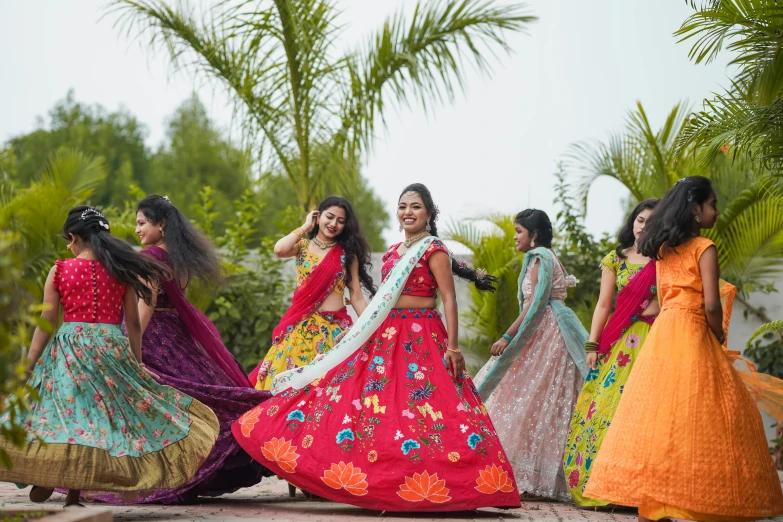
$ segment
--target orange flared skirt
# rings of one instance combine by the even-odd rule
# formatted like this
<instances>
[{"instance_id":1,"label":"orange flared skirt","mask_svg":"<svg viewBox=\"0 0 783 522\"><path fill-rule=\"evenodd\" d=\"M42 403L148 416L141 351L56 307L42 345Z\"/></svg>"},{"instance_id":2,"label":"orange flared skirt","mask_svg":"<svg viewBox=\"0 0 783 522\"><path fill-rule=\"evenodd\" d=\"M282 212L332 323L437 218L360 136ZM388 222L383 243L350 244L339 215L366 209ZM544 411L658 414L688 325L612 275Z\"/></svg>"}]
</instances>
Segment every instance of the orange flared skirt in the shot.
<instances>
[{"instance_id":1,"label":"orange flared skirt","mask_svg":"<svg viewBox=\"0 0 783 522\"><path fill-rule=\"evenodd\" d=\"M654 520L670 517L704 521L745 521L783 514L783 492L771 458L763 425L756 403L708 326L702 310L664 309L653 326L627 383L611 426L595 461L584 496L603 499L619 505L638 506L640 515Z\"/></svg>"}]
</instances>

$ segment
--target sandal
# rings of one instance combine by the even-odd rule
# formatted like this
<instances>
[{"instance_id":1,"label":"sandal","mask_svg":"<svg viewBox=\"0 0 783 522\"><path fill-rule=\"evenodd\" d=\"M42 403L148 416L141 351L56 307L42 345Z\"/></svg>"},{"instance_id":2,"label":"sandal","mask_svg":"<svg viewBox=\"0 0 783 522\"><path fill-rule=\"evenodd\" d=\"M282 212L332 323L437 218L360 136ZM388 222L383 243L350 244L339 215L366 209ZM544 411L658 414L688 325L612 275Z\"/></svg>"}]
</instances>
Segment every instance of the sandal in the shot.
<instances>
[{"instance_id":1,"label":"sandal","mask_svg":"<svg viewBox=\"0 0 783 522\"><path fill-rule=\"evenodd\" d=\"M37 503L41 503L47 501L52 495L55 489L36 486L33 486L29 494L29 498L31 502Z\"/></svg>"}]
</instances>

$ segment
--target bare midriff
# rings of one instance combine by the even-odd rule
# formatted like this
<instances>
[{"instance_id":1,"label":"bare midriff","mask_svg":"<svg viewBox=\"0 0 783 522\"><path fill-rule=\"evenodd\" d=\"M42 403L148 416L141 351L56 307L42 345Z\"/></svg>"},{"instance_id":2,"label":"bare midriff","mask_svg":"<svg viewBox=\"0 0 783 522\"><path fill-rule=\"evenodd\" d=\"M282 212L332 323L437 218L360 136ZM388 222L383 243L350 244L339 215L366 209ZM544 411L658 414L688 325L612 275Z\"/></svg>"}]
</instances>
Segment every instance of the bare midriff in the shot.
<instances>
[{"instance_id":1,"label":"bare midriff","mask_svg":"<svg viewBox=\"0 0 783 522\"><path fill-rule=\"evenodd\" d=\"M332 312L342 310L345 306L344 299L343 295L335 292L332 292L323 302L317 311L324 312Z\"/></svg>"},{"instance_id":2,"label":"bare midriff","mask_svg":"<svg viewBox=\"0 0 783 522\"><path fill-rule=\"evenodd\" d=\"M413 296L407 295L401 295L394 307L400 309L433 309L437 307L437 303L434 297Z\"/></svg>"}]
</instances>

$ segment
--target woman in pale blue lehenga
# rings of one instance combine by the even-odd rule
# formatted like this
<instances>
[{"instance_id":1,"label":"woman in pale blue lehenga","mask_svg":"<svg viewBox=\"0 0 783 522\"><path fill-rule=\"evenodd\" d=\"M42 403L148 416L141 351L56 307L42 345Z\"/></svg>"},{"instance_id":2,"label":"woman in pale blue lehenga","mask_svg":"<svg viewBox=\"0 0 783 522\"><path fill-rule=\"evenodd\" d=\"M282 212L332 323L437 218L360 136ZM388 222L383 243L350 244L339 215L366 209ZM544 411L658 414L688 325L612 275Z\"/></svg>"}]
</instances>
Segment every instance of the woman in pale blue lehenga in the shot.
<instances>
[{"instance_id":1,"label":"woman in pale blue lehenga","mask_svg":"<svg viewBox=\"0 0 783 522\"><path fill-rule=\"evenodd\" d=\"M588 369L584 347L588 334L574 313L564 303L567 287L575 286L577 280L567 274L551 247L552 227L548 216L541 210L525 210L517 215L515 222L515 245L525 256L519 280L520 315L503 336L492 347L492 358L477 374L475 382L510 461L523 499L548 498L563 501L571 499L562 468L562 459L573 410Z\"/></svg>"}]
</instances>

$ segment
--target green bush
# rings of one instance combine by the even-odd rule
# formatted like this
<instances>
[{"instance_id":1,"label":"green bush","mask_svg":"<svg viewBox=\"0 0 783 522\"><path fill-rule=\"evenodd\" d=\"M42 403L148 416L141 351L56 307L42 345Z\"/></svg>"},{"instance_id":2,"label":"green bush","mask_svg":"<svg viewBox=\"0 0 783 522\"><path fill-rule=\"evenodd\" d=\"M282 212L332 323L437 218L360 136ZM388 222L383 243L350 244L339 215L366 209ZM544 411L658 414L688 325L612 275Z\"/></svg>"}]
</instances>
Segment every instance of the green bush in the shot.
<instances>
[{"instance_id":1,"label":"green bush","mask_svg":"<svg viewBox=\"0 0 783 522\"><path fill-rule=\"evenodd\" d=\"M36 311L40 312L40 307L29 307L29 294L21 283L23 271L21 259L15 248L19 238L8 232L0 232L0 398L0 416L9 415L9 422L0 424L0 437L20 447L24 445L27 433L18 419L30 409L26 398L29 392L34 397L34 390L29 389L25 384L24 357L35 326L40 320L33 315ZM7 453L0 448L0 465L10 468L12 464ZM42 323L42 327L50 328Z\"/></svg>"}]
</instances>

